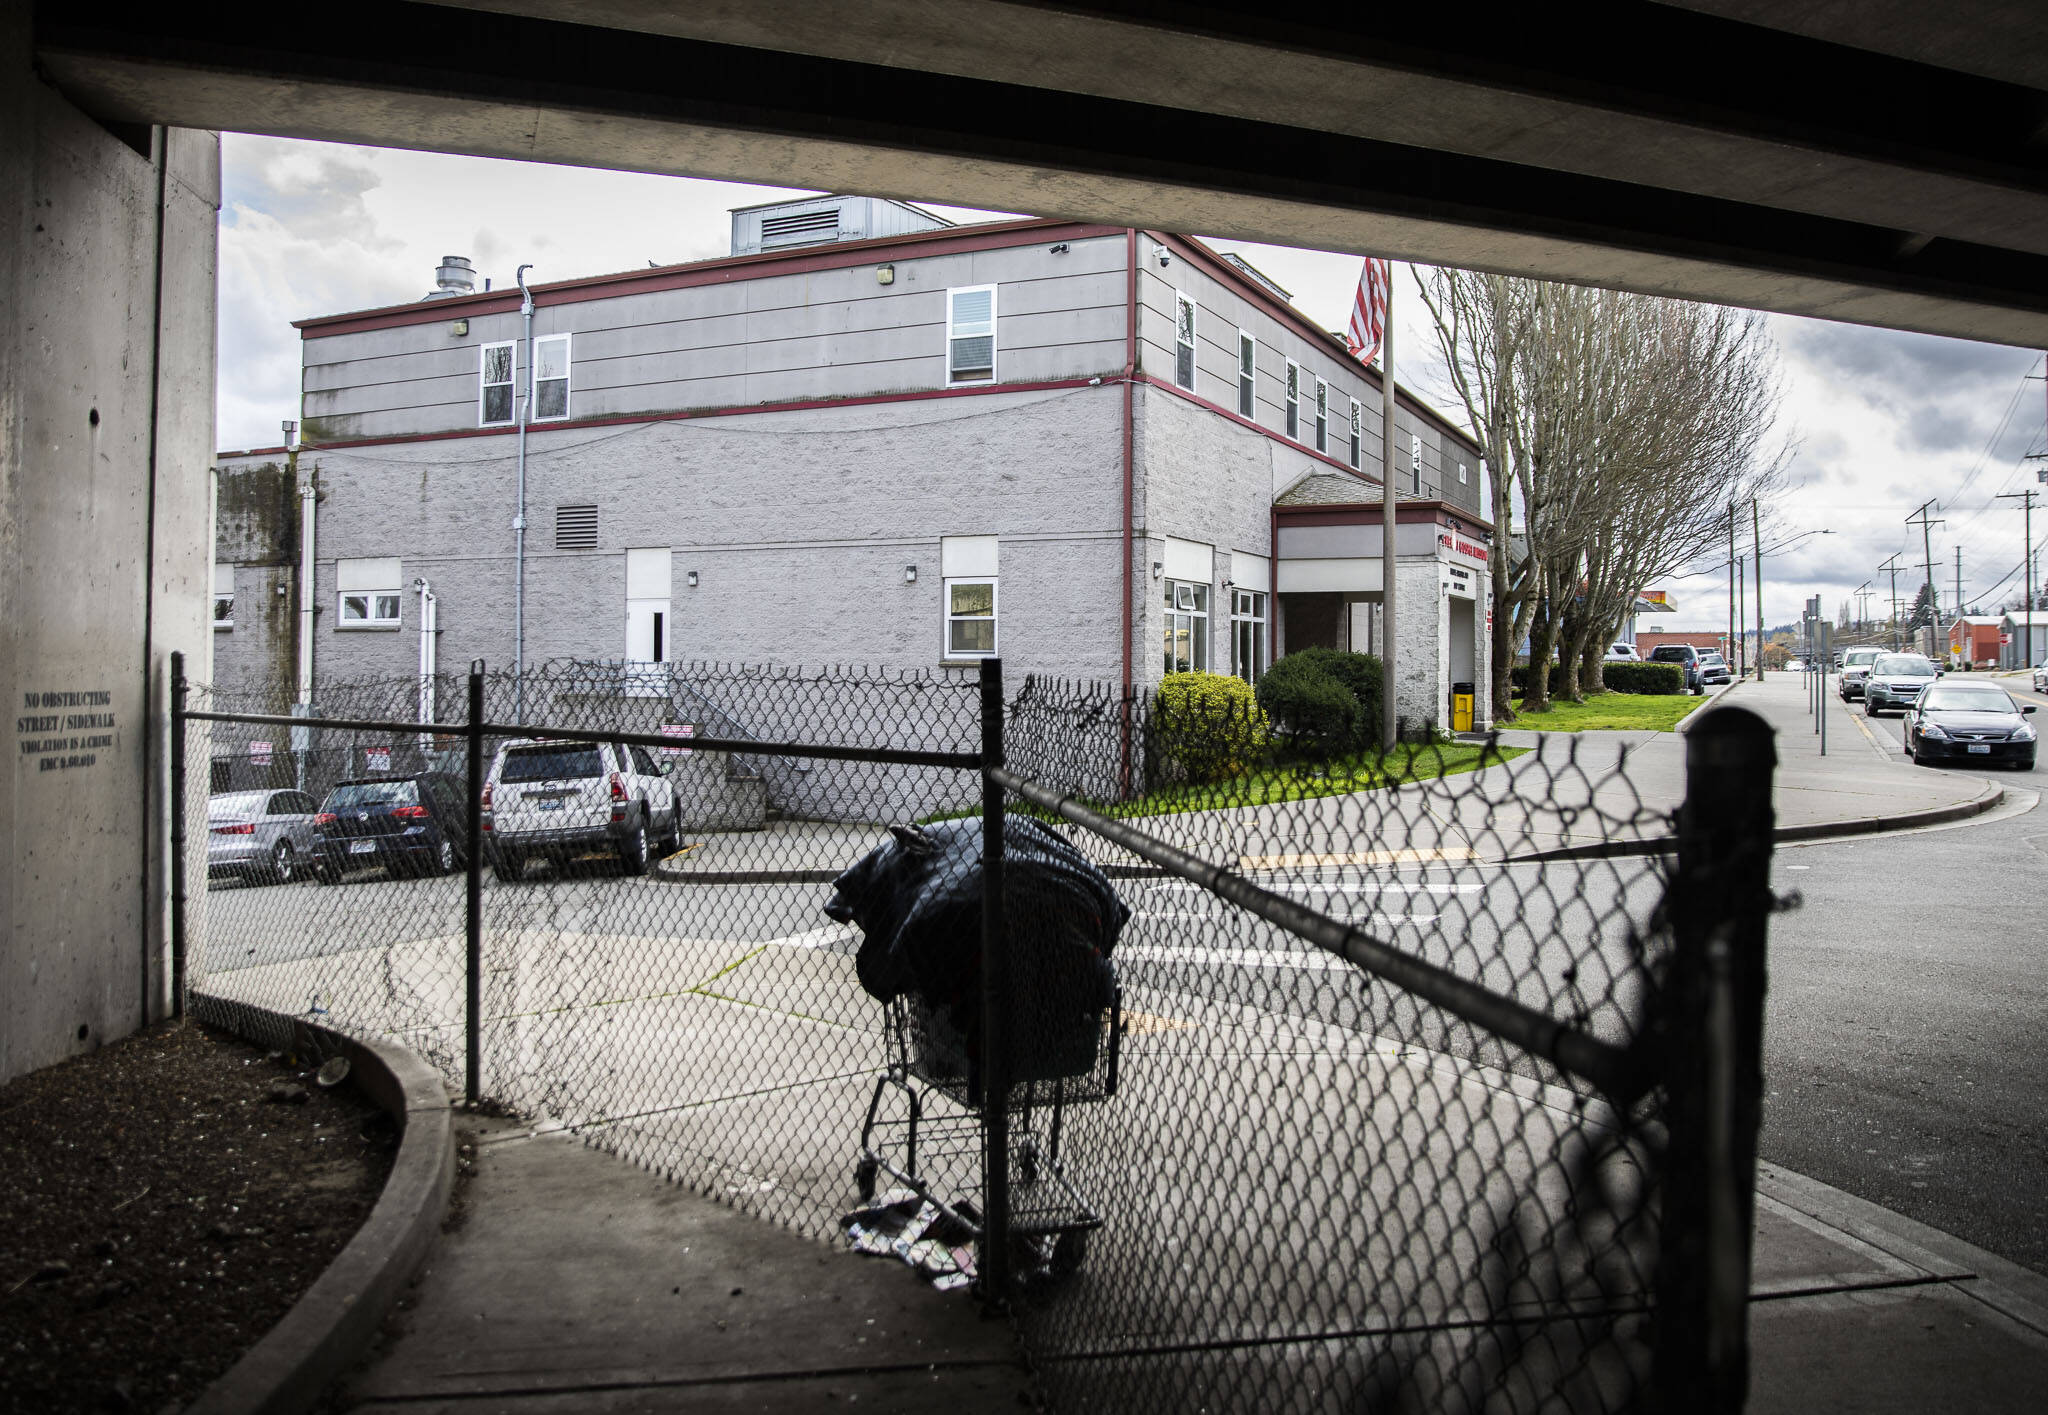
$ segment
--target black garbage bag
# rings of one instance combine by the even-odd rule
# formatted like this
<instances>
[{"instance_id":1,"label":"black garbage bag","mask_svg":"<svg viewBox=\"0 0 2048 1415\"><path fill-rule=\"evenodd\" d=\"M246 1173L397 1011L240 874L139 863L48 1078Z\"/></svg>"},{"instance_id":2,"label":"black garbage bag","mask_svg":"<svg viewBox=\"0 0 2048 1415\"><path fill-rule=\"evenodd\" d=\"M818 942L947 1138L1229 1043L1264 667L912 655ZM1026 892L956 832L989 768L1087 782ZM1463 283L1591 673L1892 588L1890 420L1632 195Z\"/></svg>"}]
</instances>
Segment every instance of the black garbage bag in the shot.
<instances>
[{"instance_id":1,"label":"black garbage bag","mask_svg":"<svg viewBox=\"0 0 2048 1415\"><path fill-rule=\"evenodd\" d=\"M855 960L863 990L884 1003L910 993L961 1039L970 1065L979 1058L981 917L983 886L981 821L966 819L923 827L895 827L887 840L838 877L825 913L836 921L857 923L865 938ZM1013 1028L1013 1075L1020 1080L1071 1074L1092 1062L1099 1015L1114 1000L1116 983L1110 956L1130 913L1101 872L1065 839L1034 819L1012 815L1004 819L1004 854Z\"/></svg>"}]
</instances>

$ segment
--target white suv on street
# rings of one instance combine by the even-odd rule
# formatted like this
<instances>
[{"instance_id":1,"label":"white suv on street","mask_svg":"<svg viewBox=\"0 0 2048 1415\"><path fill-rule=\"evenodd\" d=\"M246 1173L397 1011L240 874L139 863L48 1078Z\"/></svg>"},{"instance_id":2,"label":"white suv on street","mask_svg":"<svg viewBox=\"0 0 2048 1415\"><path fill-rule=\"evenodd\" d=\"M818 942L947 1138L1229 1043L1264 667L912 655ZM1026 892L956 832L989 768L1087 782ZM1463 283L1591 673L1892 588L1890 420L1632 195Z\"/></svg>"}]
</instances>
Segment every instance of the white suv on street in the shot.
<instances>
[{"instance_id":1,"label":"white suv on street","mask_svg":"<svg viewBox=\"0 0 2048 1415\"><path fill-rule=\"evenodd\" d=\"M482 798L482 828L492 866L502 880L521 880L529 859L543 854L559 868L570 859L599 852L614 854L627 875L644 875L656 851L664 855L680 847L680 811L667 765L645 747L559 740L518 739L501 745L492 763Z\"/></svg>"}]
</instances>

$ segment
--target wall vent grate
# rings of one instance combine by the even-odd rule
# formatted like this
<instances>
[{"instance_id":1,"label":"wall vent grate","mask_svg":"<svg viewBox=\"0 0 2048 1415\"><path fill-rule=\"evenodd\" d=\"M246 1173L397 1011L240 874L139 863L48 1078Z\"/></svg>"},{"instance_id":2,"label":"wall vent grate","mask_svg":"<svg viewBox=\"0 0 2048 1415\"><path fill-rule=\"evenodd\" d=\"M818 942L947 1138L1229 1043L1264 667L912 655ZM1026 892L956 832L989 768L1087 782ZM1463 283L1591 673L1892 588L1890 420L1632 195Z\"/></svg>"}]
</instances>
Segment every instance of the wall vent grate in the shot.
<instances>
[{"instance_id":1,"label":"wall vent grate","mask_svg":"<svg viewBox=\"0 0 2048 1415\"><path fill-rule=\"evenodd\" d=\"M763 247L837 239L840 223L840 208L833 206L825 209L764 218L761 222L761 243Z\"/></svg>"},{"instance_id":2,"label":"wall vent grate","mask_svg":"<svg viewBox=\"0 0 2048 1415\"><path fill-rule=\"evenodd\" d=\"M594 505L559 505L555 511L555 549L561 550L595 549L597 545L597 526L598 508Z\"/></svg>"}]
</instances>

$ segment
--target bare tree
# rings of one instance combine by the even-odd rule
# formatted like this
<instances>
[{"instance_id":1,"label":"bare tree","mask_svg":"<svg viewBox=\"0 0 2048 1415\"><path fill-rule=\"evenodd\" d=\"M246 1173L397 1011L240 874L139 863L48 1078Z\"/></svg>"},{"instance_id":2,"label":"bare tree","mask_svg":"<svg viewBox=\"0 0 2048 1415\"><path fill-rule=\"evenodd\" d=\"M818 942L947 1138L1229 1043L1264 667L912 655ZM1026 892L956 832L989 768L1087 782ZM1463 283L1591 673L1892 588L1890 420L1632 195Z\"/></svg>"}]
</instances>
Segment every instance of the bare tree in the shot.
<instances>
[{"instance_id":1,"label":"bare tree","mask_svg":"<svg viewBox=\"0 0 2048 1415\"><path fill-rule=\"evenodd\" d=\"M1544 712L1550 705L1546 667L1557 654L1567 697L1600 690L1600 659L1644 586L1699 559L1716 545L1729 503L1769 489L1783 457L1762 458L1779 399L1776 358L1760 315L1629 294L1439 269L1418 282L1451 381L1486 455L1495 525L1493 675L1497 716L1505 712L1514 648L1527 635L1532 668L1523 711Z\"/></svg>"}]
</instances>

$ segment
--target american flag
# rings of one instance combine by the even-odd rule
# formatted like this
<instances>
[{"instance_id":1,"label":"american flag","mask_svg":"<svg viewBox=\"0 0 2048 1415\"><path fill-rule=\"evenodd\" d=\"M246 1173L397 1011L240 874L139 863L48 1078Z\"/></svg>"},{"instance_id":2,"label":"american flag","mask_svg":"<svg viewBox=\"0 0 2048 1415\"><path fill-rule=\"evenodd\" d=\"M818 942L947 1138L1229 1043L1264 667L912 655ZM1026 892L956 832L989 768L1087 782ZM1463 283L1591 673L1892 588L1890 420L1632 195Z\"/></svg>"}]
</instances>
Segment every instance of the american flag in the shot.
<instances>
[{"instance_id":1,"label":"american flag","mask_svg":"<svg viewBox=\"0 0 2048 1415\"><path fill-rule=\"evenodd\" d=\"M1389 263L1385 259L1366 258L1347 331L1347 343L1351 351L1361 362L1370 364L1380 351L1388 300L1390 281Z\"/></svg>"}]
</instances>

